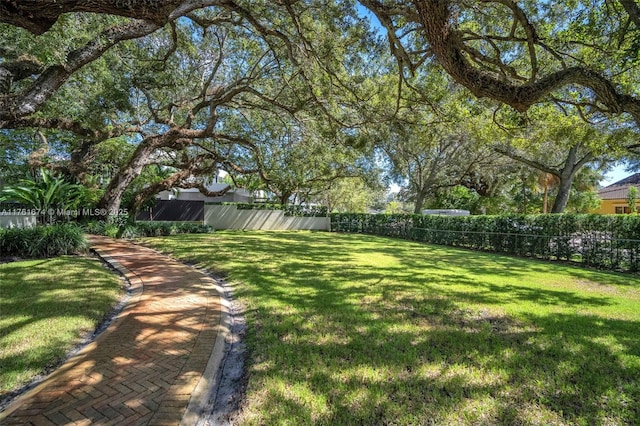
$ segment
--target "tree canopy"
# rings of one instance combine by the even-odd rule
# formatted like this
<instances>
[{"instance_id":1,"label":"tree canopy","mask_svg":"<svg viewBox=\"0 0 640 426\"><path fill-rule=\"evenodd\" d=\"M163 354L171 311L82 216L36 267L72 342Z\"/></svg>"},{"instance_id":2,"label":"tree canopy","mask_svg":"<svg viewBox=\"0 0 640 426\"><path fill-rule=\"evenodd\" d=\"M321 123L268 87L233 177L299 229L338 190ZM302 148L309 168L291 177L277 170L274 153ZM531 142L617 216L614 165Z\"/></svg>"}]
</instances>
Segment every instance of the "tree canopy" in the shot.
<instances>
[{"instance_id":1,"label":"tree canopy","mask_svg":"<svg viewBox=\"0 0 640 426\"><path fill-rule=\"evenodd\" d=\"M590 162L602 165L627 156L627 150L636 148L640 113L638 86L640 9L636 2L621 0L574 0L560 4L506 0L362 0L259 2L245 0L165 1L0 1L0 130L5 167L15 166L17 153L34 169L46 165L100 191L100 205L114 210L125 200L133 211L156 192L175 186L192 186L206 192L204 182L220 168L235 177L257 176L282 202L299 193L310 199L336 188L335 179L358 179L375 187L373 153L384 152L396 183L407 183L418 212L427 198L447 200L441 190L462 185L484 197L494 195L506 179L520 179L507 172L491 148L559 179L553 211L564 210L580 167ZM359 3L373 13L381 26L363 19ZM552 151L559 157L543 159L539 153ZM529 144L513 128L525 131ZM541 120L539 107L548 112Z\"/></svg>"},{"instance_id":2,"label":"tree canopy","mask_svg":"<svg viewBox=\"0 0 640 426\"><path fill-rule=\"evenodd\" d=\"M637 94L638 58L638 32L640 28L640 7L635 1L617 0L550 2L499 0L458 1L454 0L417 0L410 2L399 0L362 0L363 4L373 11L387 30L390 47L402 67L412 73L418 71L424 63L434 60L455 80L477 96L491 98L522 112L541 102L575 105L584 116L615 116L626 114L640 126L640 99Z\"/></svg>"}]
</instances>

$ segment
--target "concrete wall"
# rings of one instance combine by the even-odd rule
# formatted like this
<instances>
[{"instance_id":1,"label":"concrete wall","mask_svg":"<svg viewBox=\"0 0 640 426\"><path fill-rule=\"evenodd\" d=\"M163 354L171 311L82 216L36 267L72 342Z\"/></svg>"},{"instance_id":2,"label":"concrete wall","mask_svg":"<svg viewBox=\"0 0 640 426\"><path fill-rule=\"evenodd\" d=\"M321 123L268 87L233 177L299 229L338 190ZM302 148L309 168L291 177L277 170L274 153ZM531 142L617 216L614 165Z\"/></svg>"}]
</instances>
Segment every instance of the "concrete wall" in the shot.
<instances>
[{"instance_id":1,"label":"concrete wall","mask_svg":"<svg viewBox=\"0 0 640 426\"><path fill-rule=\"evenodd\" d=\"M262 230L330 230L330 217L294 217L284 216L283 210L238 210L236 206L232 205L204 205L204 223L209 225L216 229L239 229Z\"/></svg>"},{"instance_id":2,"label":"concrete wall","mask_svg":"<svg viewBox=\"0 0 640 426\"><path fill-rule=\"evenodd\" d=\"M7 214L0 214L0 228L28 227L32 227L36 226L36 215Z\"/></svg>"}]
</instances>

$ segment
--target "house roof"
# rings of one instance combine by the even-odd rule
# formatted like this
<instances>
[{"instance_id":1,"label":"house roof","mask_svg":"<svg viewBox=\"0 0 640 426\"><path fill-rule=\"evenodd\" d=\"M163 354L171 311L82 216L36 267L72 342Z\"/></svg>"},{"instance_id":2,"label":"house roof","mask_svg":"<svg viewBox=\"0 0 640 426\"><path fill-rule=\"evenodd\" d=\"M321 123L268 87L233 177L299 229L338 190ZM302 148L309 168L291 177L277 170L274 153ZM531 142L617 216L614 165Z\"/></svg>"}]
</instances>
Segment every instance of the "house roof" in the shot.
<instances>
[{"instance_id":1,"label":"house roof","mask_svg":"<svg viewBox=\"0 0 640 426\"><path fill-rule=\"evenodd\" d=\"M608 188L620 186L625 186L627 187L633 185L640 185L640 173L636 173L612 184L606 187L605 189Z\"/></svg>"},{"instance_id":2,"label":"house roof","mask_svg":"<svg viewBox=\"0 0 640 426\"><path fill-rule=\"evenodd\" d=\"M608 187L600 190L598 193L598 197L604 200L619 199L626 199L628 194L628 189L630 185L626 185L628 186Z\"/></svg>"},{"instance_id":3,"label":"house roof","mask_svg":"<svg viewBox=\"0 0 640 426\"><path fill-rule=\"evenodd\" d=\"M631 186L640 186L640 173L636 173L612 184L602 189L598 192L598 196L602 199L606 200L615 199L626 199L628 194L628 188Z\"/></svg>"}]
</instances>

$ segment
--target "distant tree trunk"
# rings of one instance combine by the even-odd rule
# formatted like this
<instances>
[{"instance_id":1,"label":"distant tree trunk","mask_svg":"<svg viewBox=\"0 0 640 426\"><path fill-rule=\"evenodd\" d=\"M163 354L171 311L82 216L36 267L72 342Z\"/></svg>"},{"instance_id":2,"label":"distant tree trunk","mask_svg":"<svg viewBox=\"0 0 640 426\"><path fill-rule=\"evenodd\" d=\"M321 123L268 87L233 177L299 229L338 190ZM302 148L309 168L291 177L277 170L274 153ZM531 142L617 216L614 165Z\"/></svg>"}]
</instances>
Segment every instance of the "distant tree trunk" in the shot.
<instances>
[{"instance_id":1,"label":"distant tree trunk","mask_svg":"<svg viewBox=\"0 0 640 426\"><path fill-rule=\"evenodd\" d=\"M521 162L549 175L553 175L559 182L558 189L558 193L554 201L551 213L562 213L566 207L570 196L571 187L576 174L585 164L594 159L594 156L591 152L578 159L578 154L579 144L571 147L561 169L558 169L545 165L539 161L528 159L523 156L509 150L499 147L495 147L496 151L513 159Z\"/></svg>"},{"instance_id":2,"label":"distant tree trunk","mask_svg":"<svg viewBox=\"0 0 640 426\"><path fill-rule=\"evenodd\" d=\"M424 191L418 191L416 194L415 204L414 209L414 214L421 214L427 194L427 191L422 190Z\"/></svg>"},{"instance_id":3,"label":"distant tree trunk","mask_svg":"<svg viewBox=\"0 0 640 426\"><path fill-rule=\"evenodd\" d=\"M559 179L558 190L551 213L560 213L564 212L570 197L570 194L573 181L576 174L585 163L593 158L592 154L587 155L578 161L577 156L578 146L576 145L570 149L569 154L560 172L556 177Z\"/></svg>"},{"instance_id":4,"label":"distant tree trunk","mask_svg":"<svg viewBox=\"0 0 640 426\"><path fill-rule=\"evenodd\" d=\"M521 194L522 198L521 213L526 214L527 212L528 207L527 186L527 179L525 175L521 173L520 179L521 177Z\"/></svg>"},{"instance_id":5,"label":"distant tree trunk","mask_svg":"<svg viewBox=\"0 0 640 426\"><path fill-rule=\"evenodd\" d=\"M285 205L289 203L289 200L293 194L290 192L283 192L279 197L279 202L281 205Z\"/></svg>"}]
</instances>

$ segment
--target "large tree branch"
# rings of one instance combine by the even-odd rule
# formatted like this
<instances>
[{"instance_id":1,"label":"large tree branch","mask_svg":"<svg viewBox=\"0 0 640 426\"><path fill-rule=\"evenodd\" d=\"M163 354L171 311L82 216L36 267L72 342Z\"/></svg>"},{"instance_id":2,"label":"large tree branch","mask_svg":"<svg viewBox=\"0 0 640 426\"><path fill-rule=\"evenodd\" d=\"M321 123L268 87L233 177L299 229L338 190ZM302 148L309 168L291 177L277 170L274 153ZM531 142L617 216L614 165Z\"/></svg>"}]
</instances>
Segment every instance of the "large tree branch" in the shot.
<instances>
[{"instance_id":1,"label":"large tree branch","mask_svg":"<svg viewBox=\"0 0 640 426\"><path fill-rule=\"evenodd\" d=\"M124 2L115 0L100 2L91 1L49 0L44 2L28 1L19 2L10 0L0 0L0 22L13 23L11 19L27 17L34 22L49 12L44 12L47 8L41 3L51 3L49 6L56 10L51 14L56 19L62 13L73 11L93 11L99 13L110 13L143 18L109 28L81 47L69 53L64 64L53 65L43 70L35 81L20 93L14 94L0 94L0 125L5 121L29 115L37 110L76 72L89 63L94 61L115 45L123 41L139 38L151 34L165 24L200 8L226 3L226 0L200 0L159 2L151 0L131 0ZM4 80L10 81L9 75L11 71L4 69L4 73L0 73L0 83ZM36 3L39 10L30 12Z\"/></svg>"},{"instance_id":2,"label":"large tree branch","mask_svg":"<svg viewBox=\"0 0 640 426\"><path fill-rule=\"evenodd\" d=\"M609 114L629 113L640 127L640 100L634 96L621 93L612 82L601 73L582 66L569 67L534 79L523 84L518 84L498 78L473 66L464 54L465 48L460 32L455 29L455 24L450 9L450 2L445 0L413 0L426 37L438 62L455 80L466 87L476 96L492 98L509 105L519 111L526 111L530 106L543 100L554 91L569 86L580 86L590 90L594 95L597 101L605 105ZM527 36L530 46L536 35L527 31ZM526 26L524 18L518 18L519 22ZM511 1L499 1L504 4Z\"/></svg>"},{"instance_id":3,"label":"large tree branch","mask_svg":"<svg viewBox=\"0 0 640 426\"><path fill-rule=\"evenodd\" d=\"M47 31L56 22L60 15L71 12L88 12L115 15L151 21L163 26L171 12L183 3L189 3L182 0L169 0L165 1L153 0L129 0L125 1L117 0L94 1L88 0L0 0L0 22L24 28L35 34L41 34Z\"/></svg>"},{"instance_id":4,"label":"large tree branch","mask_svg":"<svg viewBox=\"0 0 640 426\"><path fill-rule=\"evenodd\" d=\"M128 23L105 30L84 46L69 53L66 63L62 65L55 65L48 68L24 91L20 94L0 95L0 122L11 120L33 113L51 97L60 86L74 73L87 64L97 59L110 48L119 42L145 36L160 28L158 24L148 21L133 21Z\"/></svg>"},{"instance_id":5,"label":"large tree branch","mask_svg":"<svg viewBox=\"0 0 640 426\"><path fill-rule=\"evenodd\" d=\"M544 164L534 160L525 157L506 147L497 145L493 147L495 151L512 159L527 165L535 169L551 174L560 178L561 176L561 171L548 166Z\"/></svg>"},{"instance_id":6,"label":"large tree branch","mask_svg":"<svg viewBox=\"0 0 640 426\"><path fill-rule=\"evenodd\" d=\"M618 0L625 10L629 16L629 17L636 27L640 28L640 7L635 0Z\"/></svg>"},{"instance_id":7,"label":"large tree branch","mask_svg":"<svg viewBox=\"0 0 640 426\"><path fill-rule=\"evenodd\" d=\"M211 191L201 182L193 181L194 177L208 175L215 172L217 168L216 163L212 162L207 166L203 167L199 166L201 162L207 159L206 155L204 156L197 156L180 165L179 170L162 180L154 183L144 188L133 197L131 204L132 210L137 211L144 201L164 190L169 190L173 188L196 188L204 195L210 197L221 196L225 194L231 189L230 185L218 191Z\"/></svg>"}]
</instances>

